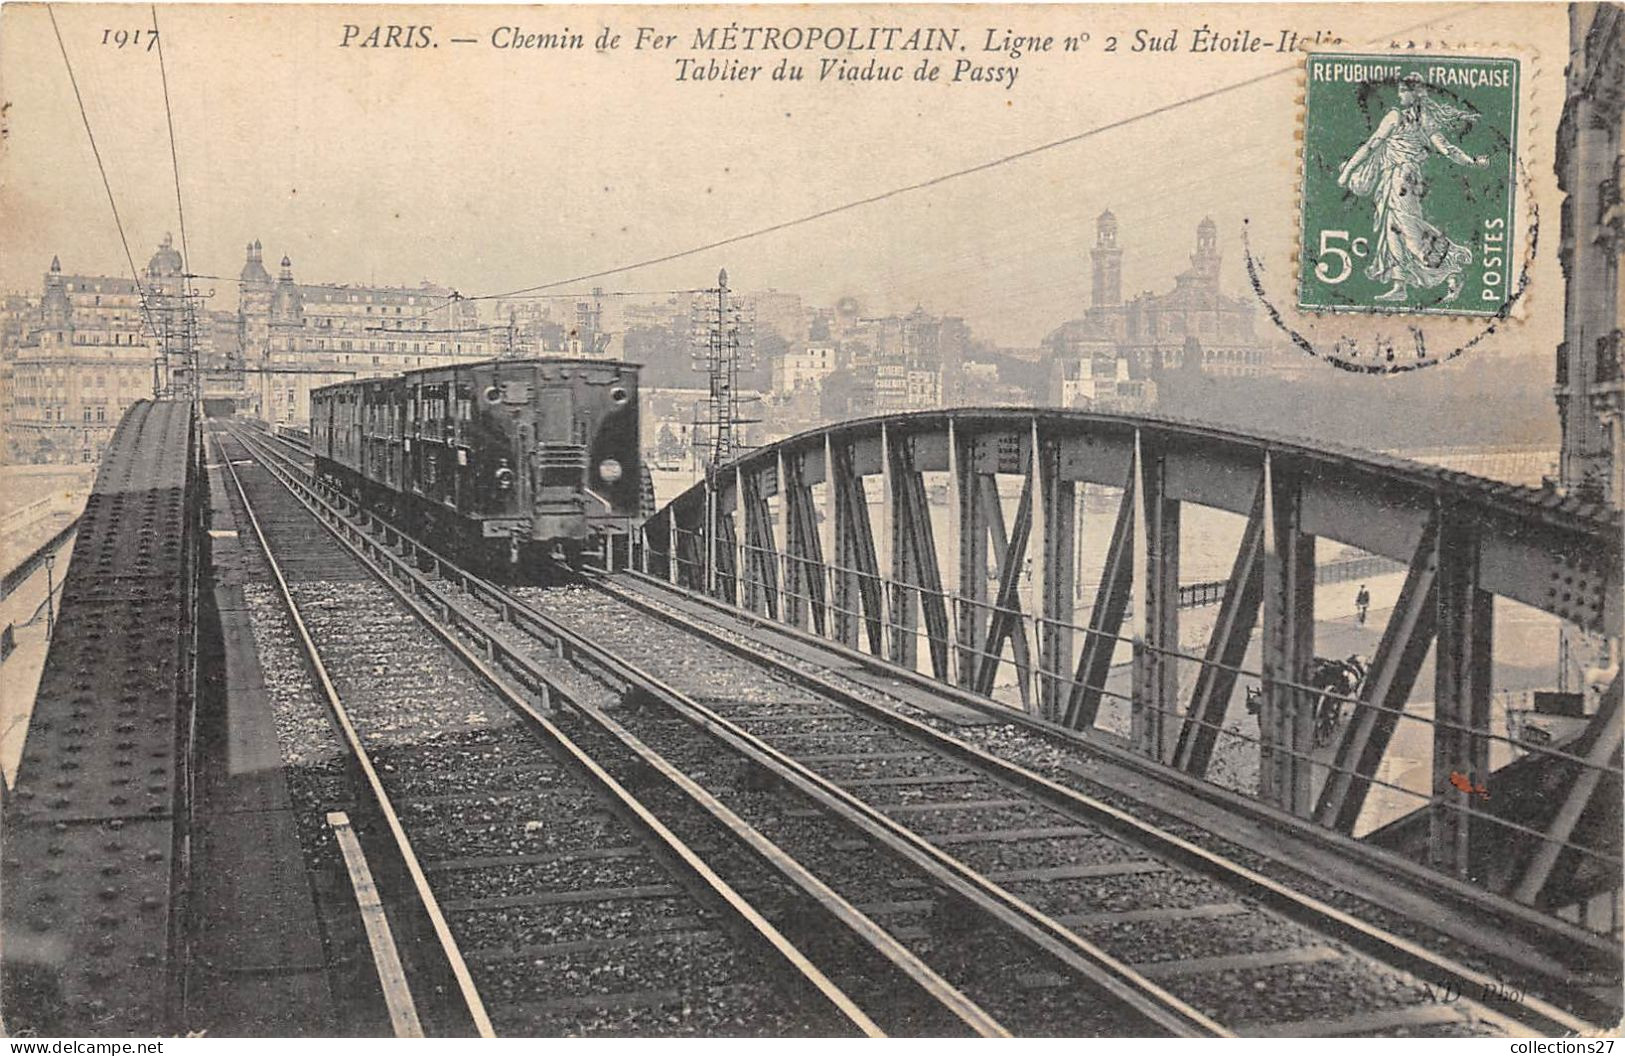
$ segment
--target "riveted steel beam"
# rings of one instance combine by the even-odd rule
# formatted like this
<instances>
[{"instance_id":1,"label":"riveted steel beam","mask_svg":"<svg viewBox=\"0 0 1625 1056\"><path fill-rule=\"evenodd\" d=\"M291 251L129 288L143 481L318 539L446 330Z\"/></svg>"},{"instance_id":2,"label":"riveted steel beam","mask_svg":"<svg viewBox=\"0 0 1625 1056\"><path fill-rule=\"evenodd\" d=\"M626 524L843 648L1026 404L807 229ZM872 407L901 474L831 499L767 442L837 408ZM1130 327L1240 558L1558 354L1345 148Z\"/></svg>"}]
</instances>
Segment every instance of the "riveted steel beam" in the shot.
<instances>
[{"instance_id":1,"label":"riveted steel beam","mask_svg":"<svg viewBox=\"0 0 1625 1056\"><path fill-rule=\"evenodd\" d=\"M1058 719L1068 699L1066 680L1072 669L1075 633L1073 628L1076 576L1077 503L1075 482L1061 478L1057 445L1041 437L1039 465L1043 497L1042 570L1039 601L1039 709L1044 718Z\"/></svg>"},{"instance_id":2,"label":"riveted steel beam","mask_svg":"<svg viewBox=\"0 0 1625 1056\"><path fill-rule=\"evenodd\" d=\"M1168 453L1168 497L1245 515L1251 498L1250 485L1266 450L1301 467L1301 530L1399 561L1408 561L1437 503L1448 500L1468 511L1481 526L1480 581L1483 589L1565 619L1592 633L1618 635L1625 615L1619 512L1565 497L1367 452L1319 448L1298 440L1247 435L1215 426L1083 411L958 408L850 422L805 434L743 457L746 463L773 458L775 450L818 446L828 434L853 451L860 473L878 472L880 425L890 422L927 441L945 435L950 418L963 436L980 438L972 446L975 472L1019 472L1007 440L1018 439L1036 419L1044 436L1064 439L1063 476L1110 485L1126 458L1126 445L1137 430ZM940 467L933 450L933 461L916 463L924 471Z\"/></svg>"},{"instance_id":3,"label":"riveted steel beam","mask_svg":"<svg viewBox=\"0 0 1625 1056\"><path fill-rule=\"evenodd\" d=\"M1264 492L1260 482L1230 574L1181 731L1172 762L1179 769L1198 776L1205 776L1220 729L1225 722L1237 679L1237 669L1242 663L1256 626L1262 597L1263 571Z\"/></svg>"},{"instance_id":4,"label":"riveted steel beam","mask_svg":"<svg viewBox=\"0 0 1625 1056\"><path fill-rule=\"evenodd\" d=\"M1019 589L1033 520L1034 478L1032 459L1030 454L1013 525L1007 535L995 477L986 474L982 482L982 495L991 534L999 587L990 618L985 648L981 656L974 689L985 696L992 696L1004 645L1008 641L1011 645L1024 707L1031 711L1029 644L1021 611Z\"/></svg>"},{"instance_id":5,"label":"riveted steel beam","mask_svg":"<svg viewBox=\"0 0 1625 1056\"><path fill-rule=\"evenodd\" d=\"M1479 528L1455 509L1441 510L1437 535L1435 683L1435 715L1432 787L1434 798L1430 813L1429 838L1430 859L1435 867L1465 878L1470 872L1471 819L1489 775L1493 596L1479 586Z\"/></svg>"},{"instance_id":6,"label":"riveted steel beam","mask_svg":"<svg viewBox=\"0 0 1625 1056\"><path fill-rule=\"evenodd\" d=\"M976 443L974 437L958 434L955 441L959 448L956 452L954 493L955 507L949 514L957 520L959 597L955 619L959 652L957 664L958 683L962 689L975 687L985 635L990 530L983 493L983 474L977 469L973 449Z\"/></svg>"},{"instance_id":7,"label":"riveted steel beam","mask_svg":"<svg viewBox=\"0 0 1625 1056\"><path fill-rule=\"evenodd\" d=\"M744 591L743 607L777 619L779 605L778 576L778 552L774 541L772 512L764 495L762 482L757 475L740 473L741 507L744 516L746 544L743 549Z\"/></svg>"},{"instance_id":8,"label":"riveted steel beam","mask_svg":"<svg viewBox=\"0 0 1625 1056\"><path fill-rule=\"evenodd\" d=\"M858 622L864 625L870 654L883 656L883 603L877 556L862 476L853 471L855 456L851 446L837 445L832 447L835 471L832 478L835 498L837 569L835 575L836 639L855 648L858 640Z\"/></svg>"},{"instance_id":9,"label":"riveted steel beam","mask_svg":"<svg viewBox=\"0 0 1625 1056\"><path fill-rule=\"evenodd\" d=\"M894 515L894 577L900 597L894 597L894 635L907 627L907 650L899 654L894 640L894 661L913 668L916 664L916 618L923 615L934 676L942 680L948 679L948 621L929 503L922 474L916 467L910 438L893 436L890 446ZM904 609L906 620L896 620L898 607Z\"/></svg>"},{"instance_id":10,"label":"riveted steel beam","mask_svg":"<svg viewBox=\"0 0 1625 1056\"><path fill-rule=\"evenodd\" d=\"M785 503L786 543L786 586L785 605L786 621L798 627L805 627L809 612L816 631L821 635L827 632L825 580L827 575L816 510L811 489L803 480L804 467L798 460L787 465L787 483L781 499Z\"/></svg>"},{"instance_id":11,"label":"riveted steel beam","mask_svg":"<svg viewBox=\"0 0 1625 1056\"><path fill-rule=\"evenodd\" d=\"M1310 811L1315 695L1299 687L1309 684L1314 656L1315 537L1303 531L1301 479L1294 466L1277 464L1267 454L1264 477L1265 499L1262 656L1263 690L1260 718L1260 798L1297 815Z\"/></svg>"},{"instance_id":12,"label":"riveted steel beam","mask_svg":"<svg viewBox=\"0 0 1625 1056\"><path fill-rule=\"evenodd\" d=\"M1136 643L1135 682L1131 705L1131 740L1137 750L1151 758L1161 760L1166 756L1168 719L1179 699L1178 619L1179 601L1180 502L1168 498L1166 490L1166 465L1161 452L1151 447L1143 451L1141 461L1142 500L1140 505L1144 528L1144 582L1140 584L1139 599L1146 609L1139 625L1142 637Z\"/></svg>"},{"instance_id":13,"label":"riveted steel beam","mask_svg":"<svg viewBox=\"0 0 1625 1056\"><path fill-rule=\"evenodd\" d=\"M1090 622L1079 657L1063 721L1071 729L1088 730L1094 724L1116 649L1132 588L1133 560L1132 556L1136 495L1132 470L1123 485L1123 492L1090 616Z\"/></svg>"},{"instance_id":14,"label":"riveted steel beam","mask_svg":"<svg viewBox=\"0 0 1625 1056\"><path fill-rule=\"evenodd\" d=\"M716 543L713 548L715 565L715 596L732 604L741 604L741 595L739 589L739 569L737 563L738 547L738 534L735 529L735 518L733 512L719 513L716 518Z\"/></svg>"},{"instance_id":15,"label":"riveted steel beam","mask_svg":"<svg viewBox=\"0 0 1625 1056\"><path fill-rule=\"evenodd\" d=\"M1402 588L1358 694L1359 703L1342 736L1332 767L1317 799L1313 820L1345 833L1353 832L1372 782L1394 734L1434 635L1436 614L1437 528L1430 524L1419 543Z\"/></svg>"}]
</instances>

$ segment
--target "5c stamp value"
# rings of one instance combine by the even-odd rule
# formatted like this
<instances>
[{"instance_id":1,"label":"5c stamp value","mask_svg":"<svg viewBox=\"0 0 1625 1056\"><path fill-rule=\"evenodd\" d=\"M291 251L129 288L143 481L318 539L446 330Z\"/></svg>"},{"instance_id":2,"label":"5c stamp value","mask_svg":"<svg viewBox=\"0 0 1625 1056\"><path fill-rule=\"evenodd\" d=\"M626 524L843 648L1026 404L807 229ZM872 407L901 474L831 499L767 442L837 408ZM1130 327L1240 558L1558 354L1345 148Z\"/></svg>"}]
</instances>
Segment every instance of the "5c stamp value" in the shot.
<instances>
[{"instance_id":1,"label":"5c stamp value","mask_svg":"<svg viewBox=\"0 0 1625 1056\"><path fill-rule=\"evenodd\" d=\"M1387 54L1311 54L1307 61L1299 267L1299 307L1303 310L1496 316L1504 312L1515 292L1514 206L1520 63L1512 58Z\"/></svg>"}]
</instances>

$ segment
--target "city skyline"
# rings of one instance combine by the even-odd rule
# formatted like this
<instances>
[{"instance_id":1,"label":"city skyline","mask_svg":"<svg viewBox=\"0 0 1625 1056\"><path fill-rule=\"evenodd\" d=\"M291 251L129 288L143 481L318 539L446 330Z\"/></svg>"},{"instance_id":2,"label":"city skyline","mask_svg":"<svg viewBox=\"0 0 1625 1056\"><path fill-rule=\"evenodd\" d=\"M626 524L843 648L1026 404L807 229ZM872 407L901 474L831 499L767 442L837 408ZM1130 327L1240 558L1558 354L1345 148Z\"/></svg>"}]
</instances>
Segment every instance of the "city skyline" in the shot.
<instances>
[{"instance_id":1,"label":"city skyline","mask_svg":"<svg viewBox=\"0 0 1625 1056\"><path fill-rule=\"evenodd\" d=\"M1289 236L1292 165L1276 148L1294 118L1275 84L1293 74L1281 55L1234 56L1215 67L1208 99L1149 77L1151 59L1125 55L1124 77L1074 93L1053 61L1026 69L1023 91L970 93L896 84L882 107L854 107L855 94L770 87L749 93L676 89L663 66L627 63L625 77L565 110L551 104L606 55L572 54L513 68L442 51L433 79L419 54L335 58L338 24L266 8L240 10L165 8L167 59L193 272L230 278L243 241L286 231L285 251L305 277L411 287L426 279L481 297L672 254L828 210L833 215L661 264L581 282L610 289L693 289L726 265L743 289L794 289L823 304L860 293L884 313L924 305L1031 344L1087 303L1093 217L1111 208L1125 230L1124 291L1152 289L1182 266L1190 224L1205 214L1216 219L1229 289L1242 289L1242 224L1260 241ZM9 138L0 208L13 232L13 250L0 265L0 288L29 289L53 253L89 273L120 274L123 254L65 69L6 85ZM128 64L152 58L100 47L85 14L66 8L57 16L132 248L148 245L179 226L159 76L127 77ZM56 46L43 7L15 11L0 57ZM1452 17L1436 7L1385 10L1395 27ZM673 18L669 11L616 8L617 25ZM939 178L1086 133L1077 140L946 181ZM221 62L220 49L276 56L265 64ZM491 7L458 17L496 24L510 12ZM1543 254L1535 278L1555 281L1555 260ZM1556 342L1543 318L1528 348ZM748 139L723 135L743 120L754 131ZM1014 8L1046 25L1060 16ZM839 212L873 195L884 200Z\"/></svg>"}]
</instances>

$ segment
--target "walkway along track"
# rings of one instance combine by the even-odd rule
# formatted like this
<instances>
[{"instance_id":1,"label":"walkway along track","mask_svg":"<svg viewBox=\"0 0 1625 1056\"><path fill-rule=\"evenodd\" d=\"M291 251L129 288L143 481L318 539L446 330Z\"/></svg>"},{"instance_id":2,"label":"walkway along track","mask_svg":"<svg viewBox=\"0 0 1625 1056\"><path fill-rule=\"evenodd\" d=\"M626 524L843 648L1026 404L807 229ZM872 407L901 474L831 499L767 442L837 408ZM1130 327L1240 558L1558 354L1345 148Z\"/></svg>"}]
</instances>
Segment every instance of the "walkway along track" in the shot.
<instances>
[{"instance_id":1,"label":"walkway along track","mask_svg":"<svg viewBox=\"0 0 1625 1056\"><path fill-rule=\"evenodd\" d=\"M553 978L588 951L601 954L597 964L582 967L587 976L623 974L640 945L664 945L670 954L662 969L675 976L707 974L703 934L661 935L676 925L615 906L682 894L674 885L652 884L648 876L615 888L601 883L594 891L534 892L550 870L535 868L631 857L631 848L605 855L599 841L558 840L592 795L585 787L559 787L542 802L542 820L524 822L524 834L548 845L542 853L505 854L453 846L472 822L492 820L488 816L460 817L424 828L412 824L423 808L455 802L519 801L526 792L492 783L483 759L520 756L525 788L534 789L540 769L529 730L539 732L612 795L643 832L663 842L666 857L685 867L713 899L722 901L831 1007L814 1015L776 1010L760 964L742 965L732 988L738 992L726 1018L714 1017L689 1028L702 1032L821 1033L880 1032L879 1018L891 1030L920 1034L1004 1033L999 1024L788 856L606 717L588 708L600 721L567 734L544 713L566 693L584 699L592 690L568 689L569 675L534 665L521 673L540 696L540 707L531 704L500 668L499 650L489 638L481 657L457 634L456 602L376 542L361 548L341 537L347 549L382 579L523 721L504 728L490 715L476 725L477 743L441 744L468 701L440 692L438 717L416 716L411 741L429 750L407 752L348 717L359 708L340 699L334 681L361 681L342 669L328 675L309 631L301 631L352 752L360 760L369 797L388 829L418 904L431 920L443 972L455 978L466 1017L484 1034L494 1024L536 1033L568 1029L561 1013L579 1007L670 1002L663 989L624 995L537 996L527 1016L523 1007L494 1012L480 1024L491 975L503 994L521 986L520 973ZM575 922L587 934L628 924L632 930L620 943L558 942L511 949L477 949L464 959L456 940L467 931L489 943L522 907L553 904L589 907ZM246 486L237 478L251 522L270 551L276 548L252 511L252 504L271 505L283 485L270 479ZM370 657L350 656L348 663L382 661L373 674L399 666L410 671L425 664L418 654L376 651ZM387 712L392 696L411 697L412 685L390 685L388 676L362 707ZM434 794L429 784L416 788L408 775L426 771L475 793ZM700 854L700 839L716 845L725 835L742 844L755 861L728 846ZM806 954L767 921L768 915L787 922L807 947ZM442 874L460 875L453 893L478 892L477 897L446 898ZM658 1020L629 1022L622 1028L641 1033L663 1032ZM371 738L385 743L369 750L386 753L394 765L375 766L367 757ZM299 498L307 543L311 515L325 508ZM440 858L418 865L414 844L440 849ZM345 648L328 615L326 650ZM397 808L388 786L407 781L406 800ZM362 615L346 612L344 620L380 622L384 617L375 611ZM876 1017L872 1020L843 989L862 995ZM517 963L525 967L504 976L494 972L492 964ZM283 597L296 609L294 592L278 574ZM814 957L839 979L839 986L812 964ZM593 736L598 741L591 755L578 745ZM283 532L282 545L298 539L298 528ZM499 913L500 919L480 926L481 913ZM283 491L283 518L296 499ZM400 722L399 713L374 715L379 720ZM778 977L787 974L783 963L766 971ZM686 841L673 834L667 825L685 830ZM744 876L736 887L723 877ZM661 796L662 786L682 794ZM740 893L748 887L757 905ZM560 841L574 848L555 852ZM491 833L475 828L476 840Z\"/></svg>"},{"instance_id":2,"label":"walkway along track","mask_svg":"<svg viewBox=\"0 0 1625 1056\"><path fill-rule=\"evenodd\" d=\"M598 598L580 590L541 592L552 612L568 611L569 628L522 601L421 551L421 558L501 617L608 683L631 689L711 734L828 810L838 811L870 840L935 872L923 895L881 909L930 921L975 907L991 913L1061 965L1140 998L1182 1008L1217 1029L1202 1007L1243 1033L1581 1033L1588 1024L1534 999L1503 1010L1453 995L1493 991L1498 982L1366 925L1107 806L884 709L875 708L844 690L607 583ZM1070 988L1067 972L1051 970L1024 974L1020 984L1033 993ZM1345 947L1344 938L1377 950L1385 963L1418 971L1449 996ZM660 724L633 720L650 709L630 707L626 721L654 740ZM932 929L913 924L897 931L930 944ZM659 675L684 682L704 703L661 681ZM623 657L635 653L646 671Z\"/></svg>"}]
</instances>

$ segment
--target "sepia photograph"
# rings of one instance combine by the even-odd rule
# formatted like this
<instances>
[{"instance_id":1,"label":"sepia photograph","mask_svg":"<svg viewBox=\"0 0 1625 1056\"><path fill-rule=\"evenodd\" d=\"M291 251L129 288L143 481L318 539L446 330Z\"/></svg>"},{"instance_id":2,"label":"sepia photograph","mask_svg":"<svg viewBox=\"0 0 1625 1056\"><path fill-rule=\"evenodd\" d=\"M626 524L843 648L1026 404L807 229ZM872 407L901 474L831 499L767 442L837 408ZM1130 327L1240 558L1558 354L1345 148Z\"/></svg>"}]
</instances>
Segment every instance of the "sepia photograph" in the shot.
<instances>
[{"instance_id":1,"label":"sepia photograph","mask_svg":"<svg viewBox=\"0 0 1625 1056\"><path fill-rule=\"evenodd\" d=\"M0 1023L8 1053L157 1054L241 1039L633 1038L1501 1038L1499 1052L1608 1054L1625 1018L1625 819L1621 653L1624 622L1625 8L1616 3L655 4L19 3L0 4Z\"/></svg>"}]
</instances>

